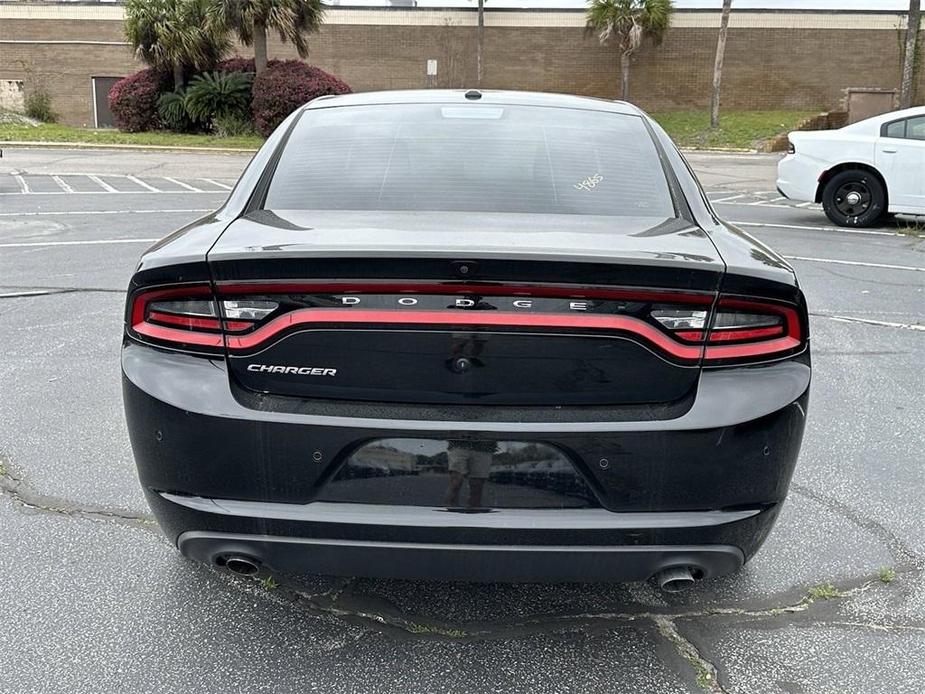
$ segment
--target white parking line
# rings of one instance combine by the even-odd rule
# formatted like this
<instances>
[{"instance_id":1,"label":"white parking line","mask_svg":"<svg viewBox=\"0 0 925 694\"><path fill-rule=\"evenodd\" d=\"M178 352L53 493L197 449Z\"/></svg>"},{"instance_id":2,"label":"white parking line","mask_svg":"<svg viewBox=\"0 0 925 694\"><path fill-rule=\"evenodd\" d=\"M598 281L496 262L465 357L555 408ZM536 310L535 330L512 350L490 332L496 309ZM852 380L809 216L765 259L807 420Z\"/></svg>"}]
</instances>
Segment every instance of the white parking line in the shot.
<instances>
[{"instance_id":1,"label":"white parking line","mask_svg":"<svg viewBox=\"0 0 925 694\"><path fill-rule=\"evenodd\" d=\"M214 189L205 190L184 181L169 177L152 177L158 180L169 182L181 190L165 190L133 175L116 173L75 173L63 172L51 173L43 172L29 174L9 173L17 182L20 190L0 192L0 196L29 194L33 195L92 194L137 194L142 192L175 194L182 193L218 194L231 190L233 186L211 178L198 178L193 180L202 181L211 185ZM33 190L23 175L28 175L53 181L58 190ZM75 189L75 181L67 182L66 178L86 179L97 186L102 190L83 190ZM125 180L142 189L120 190L106 180L114 178Z\"/></svg>"},{"instance_id":2,"label":"white parking line","mask_svg":"<svg viewBox=\"0 0 925 694\"><path fill-rule=\"evenodd\" d=\"M156 192L162 194L178 195L180 194L187 195L196 193L210 195L224 195L226 191L214 190L182 190L166 191L162 190L152 191L125 191L114 189L110 190L88 191L75 191L72 193L67 193L63 191L27 191L30 196L57 195L109 195L113 194L132 195L147 195ZM0 196L24 195L24 192L0 192Z\"/></svg>"},{"instance_id":3,"label":"white parking line","mask_svg":"<svg viewBox=\"0 0 925 694\"><path fill-rule=\"evenodd\" d=\"M74 189L68 184L59 176L53 174L52 178L62 189L66 193L73 193Z\"/></svg>"},{"instance_id":4,"label":"white parking line","mask_svg":"<svg viewBox=\"0 0 925 694\"><path fill-rule=\"evenodd\" d=\"M162 192L161 190L149 184L134 176L128 175L130 176L126 176L127 180L146 189L151 192Z\"/></svg>"},{"instance_id":5,"label":"white parking line","mask_svg":"<svg viewBox=\"0 0 925 694\"><path fill-rule=\"evenodd\" d=\"M170 177L163 177L165 180L180 186L188 190L195 192L207 192L188 184Z\"/></svg>"},{"instance_id":6,"label":"white parking line","mask_svg":"<svg viewBox=\"0 0 925 694\"><path fill-rule=\"evenodd\" d=\"M721 199L710 201L716 203L723 203L734 200L740 199L748 195L744 193L742 194L738 194L730 196Z\"/></svg>"},{"instance_id":7,"label":"white parking line","mask_svg":"<svg viewBox=\"0 0 925 694\"><path fill-rule=\"evenodd\" d=\"M155 214L178 213L202 213L214 211L212 208L196 208L178 209L174 208L172 209L154 209L150 210L146 209L136 210L94 210L80 211L76 210L62 211L18 212L6 212L0 213L0 217L20 217L43 216L77 216L145 214L153 213Z\"/></svg>"},{"instance_id":8,"label":"white parking line","mask_svg":"<svg viewBox=\"0 0 925 694\"><path fill-rule=\"evenodd\" d=\"M801 230L833 232L852 234L892 236L901 236L896 232L892 232L873 230L851 229L841 227L823 226L816 226L783 224L729 220L729 223L739 226L752 227L762 227Z\"/></svg>"},{"instance_id":9,"label":"white parking line","mask_svg":"<svg viewBox=\"0 0 925 694\"><path fill-rule=\"evenodd\" d=\"M119 192L118 190L106 182L102 180L99 176L95 175L88 175L87 177L92 181L103 188L106 192L115 193Z\"/></svg>"},{"instance_id":10,"label":"white parking line","mask_svg":"<svg viewBox=\"0 0 925 694\"><path fill-rule=\"evenodd\" d=\"M757 206L781 209L787 209L792 210L794 206L788 205L778 204L762 201L756 202L725 202L713 203L732 206Z\"/></svg>"},{"instance_id":11,"label":"white parking line","mask_svg":"<svg viewBox=\"0 0 925 694\"><path fill-rule=\"evenodd\" d=\"M791 256L785 255L783 257L789 260L793 260L831 264L868 267L906 271L912 271L925 272L925 267L909 266L855 261L799 256Z\"/></svg>"},{"instance_id":12,"label":"white parking line","mask_svg":"<svg viewBox=\"0 0 925 694\"><path fill-rule=\"evenodd\" d=\"M232 186L227 185L223 183L207 178L200 178L196 180L198 180L211 184L225 190L231 190Z\"/></svg>"},{"instance_id":13,"label":"white parking line","mask_svg":"<svg viewBox=\"0 0 925 694\"><path fill-rule=\"evenodd\" d=\"M148 239L102 239L98 240L64 241L29 242L11 243L6 243L0 244L0 248L18 248L41 247L70 246L93 245L120 244L130 244L143 243L150 244L160 240L155 238Z\"/></svg>"},{"instance_id":14,"label":"white parking line","mask_svg":"<svg viewBox=\"0 0 925 694\"><path fill-rule=\"evenodd\" d=\"M45 171L40 171L38 172L32 172L31 175L42 176L48 176L55 175L69 177L85 177L93 175L112 177L127 178L126 174L113 173L103 172L99 173L79 172L57 172L53 174Z\"/></svg>"},{"instance_id":15,"label":"white parking line","mask_svg":"<svg viewBox=\"0 0 925 694\"><path fill-rule=\"evenodd\" d=\"M812 314L813 316L833 320L838 322L853 323L860 323L883 327L890 327L918 331L925 331L925 325L893 322L862 318L827 314Z\"/></svg>"}]
</instances>

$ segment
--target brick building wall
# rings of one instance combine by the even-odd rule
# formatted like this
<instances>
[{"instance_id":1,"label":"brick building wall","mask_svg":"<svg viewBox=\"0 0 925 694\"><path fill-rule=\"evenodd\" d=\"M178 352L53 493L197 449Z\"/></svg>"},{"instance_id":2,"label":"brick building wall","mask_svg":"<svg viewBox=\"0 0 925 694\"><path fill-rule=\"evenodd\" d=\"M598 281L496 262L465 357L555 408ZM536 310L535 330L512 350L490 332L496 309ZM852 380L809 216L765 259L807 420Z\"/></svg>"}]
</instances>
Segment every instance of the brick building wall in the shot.
<instances>
[{"instance_id":1,"label":"brick building wall","mask_svg":"<svg viewBox=\"0 0 925 694\"><path fill-rule=\"evenodd\" d=\"M759 109L827 109L839 106L846 87L898 88L905 17L898 13L733 11L728 40L723 90L724 107ZM342 77L356 90L426 87L426 60L438 59L437 86L472 86L475 82L475 12L462 10L337 9L330 9L322 32L310 38L311 62ZM16 79L48 89L64 122L93 125L91 76L125 76L142 67L132 56L122 34L122 7L114 5L0 3L0 80ZM620 91L618 51L585 31L582 12L494 11L486 14L483 87L571 92L613 99ZM708 106L719 12L679 12L661 47L646 45L636 56L631 75L631 99L650 111ZM271 58L296 57L292 49L274 38L269 45ZM918 102L925 100L925 75L919 75Z\"/></svg>"}]
</instances>

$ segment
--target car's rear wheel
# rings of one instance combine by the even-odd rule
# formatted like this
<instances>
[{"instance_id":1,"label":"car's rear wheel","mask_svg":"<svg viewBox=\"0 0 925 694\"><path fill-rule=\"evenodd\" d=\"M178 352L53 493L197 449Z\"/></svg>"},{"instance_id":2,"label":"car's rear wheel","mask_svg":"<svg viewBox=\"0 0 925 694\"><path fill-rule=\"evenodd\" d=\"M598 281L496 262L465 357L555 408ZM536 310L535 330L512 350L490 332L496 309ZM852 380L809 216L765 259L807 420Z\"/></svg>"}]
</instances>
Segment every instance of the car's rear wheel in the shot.
<instances>
[{"instance_id":1,"label":"car's rear wheel","mask_svg":"<svg viewBox=\"0 0 925 694\"><path fill-rule=\"evenodd\" d=\"M886 193L883 185L875 175L868 171L860 169L850 169L836 174L826 183L822 197L823 209L829 219L838 226L853 227L867 227L876 224L886 213Z\"/></svg>"}]
</instances>

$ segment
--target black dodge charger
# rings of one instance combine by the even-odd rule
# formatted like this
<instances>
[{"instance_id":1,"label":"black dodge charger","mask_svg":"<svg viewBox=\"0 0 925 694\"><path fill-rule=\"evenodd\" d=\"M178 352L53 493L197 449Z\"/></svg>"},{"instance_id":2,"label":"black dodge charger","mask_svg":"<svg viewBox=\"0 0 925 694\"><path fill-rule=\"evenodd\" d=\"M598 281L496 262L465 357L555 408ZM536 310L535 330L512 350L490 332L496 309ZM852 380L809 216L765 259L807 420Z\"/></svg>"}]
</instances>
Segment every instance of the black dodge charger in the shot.
<instances>
[{"instance_id":1,"label":"black dodge charger","mask_svg":"<svg viewBox=\"0 0 925 694\"><path fill-rule=\"evenodd\" d=\"M658 124L632 105L578 97L508 92L412 91L321 97L292 114L257 153L222 208L162 240L143 255L128 291L122 359L125 410L141 483L161 526L184 555L239 573L276 572L496 581L622 581L655 578L667 591L740 568L765 541L785 498L804 430L811 369L806 305L791 267L773 251L718 219L682 156Z\"/></svg>"}]
</instances>

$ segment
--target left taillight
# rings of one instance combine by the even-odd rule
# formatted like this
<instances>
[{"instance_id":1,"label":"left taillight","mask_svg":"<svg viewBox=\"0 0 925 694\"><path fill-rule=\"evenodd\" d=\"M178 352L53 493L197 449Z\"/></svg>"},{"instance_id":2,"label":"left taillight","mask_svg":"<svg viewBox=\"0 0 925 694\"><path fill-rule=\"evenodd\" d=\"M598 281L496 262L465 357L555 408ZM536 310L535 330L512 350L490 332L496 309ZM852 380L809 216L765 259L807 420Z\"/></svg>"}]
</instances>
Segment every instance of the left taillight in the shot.
<instances>
[{"instance_id":1,"label":"left taillight","mask_svg":"<svg viewBox=\"0 0 925 694\"><path fill-rule=\"evenodd\" d=\"M273 301L224 301L220 303L214 299L207 283L178 287L147 289L136 292L132 299L129 321L129 332L133 337L147 343L194 352L215 353L223 350L225 333L239 334L250 330L278 306Z\"/></svg>"}]
</instances>

